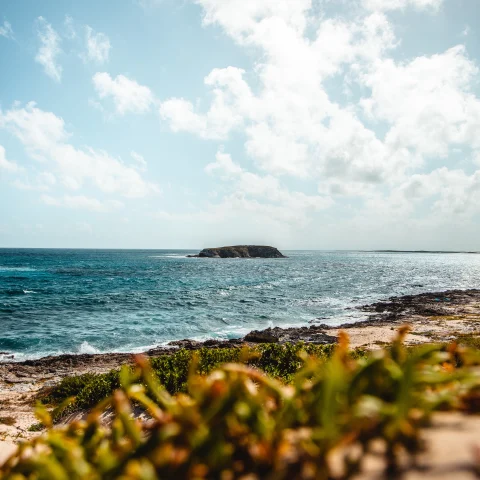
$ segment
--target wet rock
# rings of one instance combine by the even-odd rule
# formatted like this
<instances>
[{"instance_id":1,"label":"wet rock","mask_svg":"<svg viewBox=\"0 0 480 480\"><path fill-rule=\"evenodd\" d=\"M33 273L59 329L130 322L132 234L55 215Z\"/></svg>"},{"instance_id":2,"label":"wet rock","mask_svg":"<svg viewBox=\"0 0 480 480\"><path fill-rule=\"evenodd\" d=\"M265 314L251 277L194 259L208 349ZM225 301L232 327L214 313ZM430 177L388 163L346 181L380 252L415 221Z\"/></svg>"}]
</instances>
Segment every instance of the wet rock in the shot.
<instances>
[{"instance_id":1,"label":"wet rock","mask_svg":"<svg viewBox=\"0 0 480 480\"><path fill-rule=\"evenodd\" d=\"M200 342L194 340L186 339L182 339L184 340L173 341L168 343L168 345L190 350L193 349L198 348Z\"/></svg>"},{"instance_id":2,"label":"wet rock","mask_svg":"<svg viewBox=\"0 0 480 480\"><path fill-rule=\"evenodd\" d=\"M277 329L268 328L268 329L262 331L256 330L252 331L245 336L244 339L246 342L259 343L278 343L280 335Z\"/></svg>"},{"instance_id":3,"label":"wet rock","mask_svg":"<svg viewBox=\"0 0 480 480\"><path fill-rule=\"evenodd\" d=\"M319 344L327 344L336 343L337 338L326 333L322 327L312 325L309 327L292 327L283 329L279 327L265 329L260 331L256 330L251 332L244 337L245 342L258 343L280 343L304 341L305 342Z\"/></svg>"},{"instance_id":4,"label":"wet rock","mask_svg":"<svg viewBox=\"0 0 480 480\"><path fill-rule=\"evenodd\" d=\"M214 339L209 339L203 342L187 339L169 342L168 346L172 346L189 350L194 350L202 348L228 348L237 345L241 345L244 341L241 339L224 340ZM156 350L150 350L148 353L150 356Z\"/></svg>"}]
</instances>

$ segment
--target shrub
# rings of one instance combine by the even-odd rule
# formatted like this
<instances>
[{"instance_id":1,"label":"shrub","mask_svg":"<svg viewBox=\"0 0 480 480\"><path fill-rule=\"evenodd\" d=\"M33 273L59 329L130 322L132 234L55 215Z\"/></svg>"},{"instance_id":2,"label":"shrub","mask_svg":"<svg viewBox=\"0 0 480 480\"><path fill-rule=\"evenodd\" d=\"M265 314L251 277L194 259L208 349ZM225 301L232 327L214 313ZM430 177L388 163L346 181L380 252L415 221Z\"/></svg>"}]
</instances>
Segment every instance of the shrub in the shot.
<instances>
[{"instance_id":1,"label":"shrub","mask_svg":"<svg viewBox=\"0 0 480 480\"><path fill-rule=\"evenodd\" d=\"M281 345L277 344L267 344L249 348L203 348L196 351L192 351L183 349L169 355L164 355L151 359L151 365L160 383L170 394L185 393L187 389L187 383L190 371L193 365L197 374L205 375L225 363L242 362L259 369L271 376L290 383L292 376L305 364L302 355L311 356L325 361L334 352L334 345L318 345L298 343ZM114 370L104 374L93 374L89 373L77 376L66 377L45 396L41 399L44 404L58 405L70 397L75 397L74 403L67 409L61 412L66 413L76 410L89 408L110 395L119 385L119 370ZM352 354L359 356L365 355L363 350Z\"/></svg>"}]
</instances>

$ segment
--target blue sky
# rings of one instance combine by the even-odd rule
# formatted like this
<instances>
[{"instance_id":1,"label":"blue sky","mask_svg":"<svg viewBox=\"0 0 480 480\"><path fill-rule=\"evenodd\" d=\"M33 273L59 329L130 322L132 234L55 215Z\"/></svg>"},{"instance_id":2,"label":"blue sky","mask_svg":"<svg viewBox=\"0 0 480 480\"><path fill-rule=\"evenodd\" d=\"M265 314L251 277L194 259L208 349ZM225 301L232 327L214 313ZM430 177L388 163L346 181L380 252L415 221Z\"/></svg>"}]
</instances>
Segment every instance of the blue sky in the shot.
<instances>
[{"instance_id":1,"label":"blue sky","mask_svg":"<svg viewBox=\"0 0 480 480\"><path fill-rule=\"evenodd\" d=\"M1 0L0 15L0 247L194 248L233 243L269 243L286 249L317 248L480 249L480 75L479 2L475 0L157 0L89 1Z\"/></svg>"}]
</instances>

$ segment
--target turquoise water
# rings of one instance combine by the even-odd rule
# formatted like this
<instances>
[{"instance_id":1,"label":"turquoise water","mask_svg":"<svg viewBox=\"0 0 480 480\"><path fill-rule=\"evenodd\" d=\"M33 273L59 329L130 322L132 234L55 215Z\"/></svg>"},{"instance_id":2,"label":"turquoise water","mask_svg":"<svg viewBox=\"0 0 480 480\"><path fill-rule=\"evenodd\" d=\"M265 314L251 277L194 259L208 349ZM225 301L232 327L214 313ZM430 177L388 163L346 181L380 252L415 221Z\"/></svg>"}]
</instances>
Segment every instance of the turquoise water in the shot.
<instances>
[{"instance_id":1,"label":"turquoise water","mask_svg":"<svg viewBox=\"0 0 480 480\"><path fill-rule=\"evenodd\" d=\"M391 296L452 288L480 288L480 255L456 254L290 251L287 259L190 259L185 257L190 251L0 249L0 351L4 354L14 354L16 360L65 353L86 353L120 351L139 351L177 339L188 338L198 339L239 337L253 329L271 326L304 325L315 321L334 325L364 318L364 314L351 308Z\"/></svg>"}]
</instances>

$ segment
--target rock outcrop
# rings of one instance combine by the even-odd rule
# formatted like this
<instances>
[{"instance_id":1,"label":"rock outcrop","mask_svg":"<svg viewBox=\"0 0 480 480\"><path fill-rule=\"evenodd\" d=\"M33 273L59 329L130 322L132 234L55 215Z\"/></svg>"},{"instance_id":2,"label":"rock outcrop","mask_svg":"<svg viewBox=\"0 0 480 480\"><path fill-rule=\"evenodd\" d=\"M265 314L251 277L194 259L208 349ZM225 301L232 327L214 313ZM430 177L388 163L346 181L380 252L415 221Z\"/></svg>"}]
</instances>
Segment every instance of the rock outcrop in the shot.
<instances>
[{"instance_id":1,"label":"rock outcrop","mask_svg":"<svg viewBox=\"0 0 480 480\"><path fill-rule=\"evenodd\" d=\"M322 344L329 344L337 342L337 337L326 334L324 326L311 326L309 327L299 327L281 328L279 327L269 328L260 331L256 330L252 331L245 336L243 340L250 343L283 343L288 342L295 343L299 341L303 341L307 343Z\"/></svg>"},{"instance_id":2,"label":"rock outcrop","mask_svg":"<svg viewBox=\"0 0 480 480\"><path fill-rule=\"evenodd\" d=\"M211 258L286 258L277 248L269 246L245 245L240 245L238 246L229 246L214 248L208 248L204 249L197 255L188 255L188 257Z\"/></svg>"}]
</instances>

